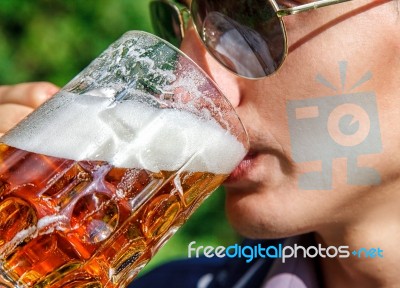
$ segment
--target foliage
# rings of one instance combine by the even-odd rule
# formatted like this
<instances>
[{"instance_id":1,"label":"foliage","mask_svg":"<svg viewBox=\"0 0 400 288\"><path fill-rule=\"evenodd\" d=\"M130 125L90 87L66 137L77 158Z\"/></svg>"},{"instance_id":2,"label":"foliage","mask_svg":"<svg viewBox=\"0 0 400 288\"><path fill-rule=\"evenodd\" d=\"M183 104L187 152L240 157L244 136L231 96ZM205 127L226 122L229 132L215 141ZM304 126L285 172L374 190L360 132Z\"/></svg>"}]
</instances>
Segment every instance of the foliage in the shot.
<instances>
[{"instance_id":1,"label":"foliage","mask_svg":"<svg viewBox=\"0 0 400 288\"><path fill-rule=\"evenodd\" d=\"M116 1L102 0L88 0L84 1L72 0L68 1L60 0L1 0L0 5L0 84L42 80L50 81L62 86L87 65L109 45L128 30L151 30L148 14L148 0L135 1L121 0Z\"/></svg>"}]
</instances>

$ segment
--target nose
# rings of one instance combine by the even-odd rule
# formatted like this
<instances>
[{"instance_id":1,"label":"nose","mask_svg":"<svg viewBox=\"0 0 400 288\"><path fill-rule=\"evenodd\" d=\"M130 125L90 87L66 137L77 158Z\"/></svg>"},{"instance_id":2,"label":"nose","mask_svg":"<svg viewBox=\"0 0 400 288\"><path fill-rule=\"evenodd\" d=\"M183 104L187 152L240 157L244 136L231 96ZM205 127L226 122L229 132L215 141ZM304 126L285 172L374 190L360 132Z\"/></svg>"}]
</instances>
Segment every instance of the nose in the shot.
<instances>
[{"instance_id":1,"label":"nose","mask_svg":"<svg viewBox=\"0 0 400 288\"><path fill-rule=\"evenodd\" d=\"M241 95L240 93L239 78L232 73L226 69L211 56L207 51L205 47L202 43L197 34L194 27L191 27L186 31L184 39L181 45L180 49L185 53L205 71L216 83L218 87L235 108L240 105L240 100Z\"/></svg>"}]
</instances>

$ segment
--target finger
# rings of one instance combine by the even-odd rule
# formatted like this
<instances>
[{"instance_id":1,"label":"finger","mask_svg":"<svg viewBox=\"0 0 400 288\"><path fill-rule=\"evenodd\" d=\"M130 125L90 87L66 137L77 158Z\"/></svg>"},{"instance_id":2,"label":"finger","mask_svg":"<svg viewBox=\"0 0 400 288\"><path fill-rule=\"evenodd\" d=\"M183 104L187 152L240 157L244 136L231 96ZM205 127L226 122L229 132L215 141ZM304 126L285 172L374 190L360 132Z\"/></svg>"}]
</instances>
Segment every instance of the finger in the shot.
<instances>
[{"instance_id":1,"label":"finger","mask_svg":"<svg viewBox=\"0 0 400 288\"><path fill-rule=\"evenodd\" d=\"M4 133L6 132L13 127L25 117L35 109L29 107L17 104L2 104L4 105L0 105L0 133Z\"/></svg>"},{"instance_id":2,"label":"finger","mask_svg":"<svg viewBox=\"0 0 400 288\"><path fill-rule=\"evenodd\" d=\"M34 82L30 83L24 83L15 85L7 86L0 86L0 104L17 104L27 106L32 108L36 108L53 95L60 89L53 84L46 82Z\"/></svg>"}]
</instances>

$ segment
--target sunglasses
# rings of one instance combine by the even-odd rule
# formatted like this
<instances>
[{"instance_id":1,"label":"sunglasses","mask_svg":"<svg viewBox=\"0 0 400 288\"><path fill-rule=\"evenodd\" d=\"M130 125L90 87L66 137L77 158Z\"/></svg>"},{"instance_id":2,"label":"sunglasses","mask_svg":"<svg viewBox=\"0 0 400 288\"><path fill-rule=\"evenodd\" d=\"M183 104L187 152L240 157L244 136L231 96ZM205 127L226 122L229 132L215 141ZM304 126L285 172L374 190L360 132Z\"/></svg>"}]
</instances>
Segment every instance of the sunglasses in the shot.
<instances>
[{"instance_id":1,"label":"sunglasses","mask_svg":"<svg viewBox=\"0 0 400 288\"><path fill-rule=\"evenodd\" d=\"M288 53L287 36L282 17L352 0L322 0L291 7L281 7L273 0L193 0L190 9L184 5L170 0L155 0L150 3L150 10L153 27L156 34L178 47L183 39L190 17L192 17L194 26L200 38L210 54L221 64L229 70L240 76L251 79L263 78L276 72L282 65Z\"/></svg>"}]
</instances>

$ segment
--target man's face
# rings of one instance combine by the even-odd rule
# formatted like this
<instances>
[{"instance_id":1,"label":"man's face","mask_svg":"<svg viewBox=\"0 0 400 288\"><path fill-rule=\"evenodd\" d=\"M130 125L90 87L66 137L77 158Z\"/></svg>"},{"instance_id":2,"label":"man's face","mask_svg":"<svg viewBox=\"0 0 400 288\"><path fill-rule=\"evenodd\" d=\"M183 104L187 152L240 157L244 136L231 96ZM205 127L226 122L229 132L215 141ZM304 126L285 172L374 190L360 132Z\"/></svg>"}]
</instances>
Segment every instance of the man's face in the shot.
<instances>
[{"instance_id":1,"label":"man's face","mask_svg":"<svg viewBox=\"0 0 400 288\"><path fill-rule=\"evenodd\" d=\"M395 97L398 92L398 78L399 56L394 57L399 41L393 38L398 28L393 2L384 3L356 0L284 18L288 39L289 53L281 69L270 77L260 80L248 80L237 77L227 71L208 54L192 27L188 30L181 49L185 52L213 77L221 89L234 106L248 131L251 145L250 152L226 183L228 215L234 227L248 237L282 237L312 231L320 231L354 218L379 203L391 200L380 189L395 185L400 165L398 152L400 125L396 124L399 119L400 97Z\"/></svg>"}]
</instances>

